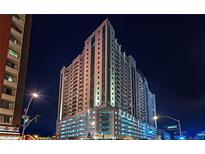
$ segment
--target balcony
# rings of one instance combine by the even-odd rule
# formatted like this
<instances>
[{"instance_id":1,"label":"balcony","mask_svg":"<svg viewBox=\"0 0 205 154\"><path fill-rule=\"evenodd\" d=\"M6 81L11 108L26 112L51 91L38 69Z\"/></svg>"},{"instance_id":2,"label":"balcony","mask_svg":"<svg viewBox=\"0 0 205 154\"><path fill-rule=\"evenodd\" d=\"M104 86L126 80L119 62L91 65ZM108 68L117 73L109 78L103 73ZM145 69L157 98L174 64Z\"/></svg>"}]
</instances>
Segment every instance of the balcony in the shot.
<instances>
[{"instance_id":1,"label":"balcony","mask_svg":"<svg viewBox=\"0 0 205 154\"><path fill-rule=\"evenodd\" d=\"M18 19L16 18L18 17L13 16L12 19L12 21L22 28L24 28L24 22L23 22Z\"/></svg>"},{"instance_id":2,"label":"balcony","mask_svg":"<svg viewBox=\"0 0 205 154\"><path fill-rule=\"evenodd\" d=\"M9 81L4 79L4 85L14 88L17 88L17 83Z\"/></svg>"},{"instance_id":3,"label":"balcony","mask_svg":"<svg viewBox=\"0 0 205 154\"><path fill-rule=\"evenodd\" d=\"M5 108L0 108L0 114L7 115L13 116L12 115L14 114L14 110L4 109Z\"/></svg>"},{"instance_id":4,"label":"balcony","mask_svg":"<svg viewBox=\"0 0 205 154\"><path fill-rule=\"evenodd\" d=\"M18 76L18 70L12 68L8 66L6 66L6 71L17 76Z\"/></svg>"},{"instance_id":5,"label":"balcony","mask_svg":"<svg viewBox=\"0 0 205 154\"><path fill-rule=\"evenodd\" d=\"M4 100L6 100L11 102L15 102L15 96L8 95L4 93L3 92L1 98Z\"/></svg>"},{"instance_id":6,"label":"balcony","mask_svg":"<svg viewBox=\"0 0 205 154\"><path fill-rule=\"evenodd\" d=\"M20 63L20 58L18 58L9 54L7 54L7 58L15 62Z\"/></svg>"},{"instance_id":7,"label":"balcony","mask_svg":"<svg viewBox=\"0 0 205 154\"><path fill-rule=\"evenodd\" d=\"M23 35L17 31L15 29L11 28L11 34L17 38L22 40L23 39Z\"/></svg>"},{"instance_id":8,"label":"balcony","mask_svg":"<svg viewBox=\"0 0 205 154\"><path fill-rule=\"evenodd\" d=\"M24 21L25 21L25 15L21 14L18 14L19 17Z\"/></svg>"},{"instance_id":9,"label":"balcony","mask_svg":"<svg viewBox=\"0 0 205 154\"><path fill-rule=\"evenodd\" d=\"M14 50L20 52L21 52L21 46L17 44L10 40L9 41L9 47Z\"/></svg>"},{"instance_id":10,"label":"balcony","mask_svg":"<svg viewBox=\"0 0 205 154\"><path fill-rule=\"evenodd\" d=\"M0 121L0 125L10 125L11 127L12 123L11 122L9 123L4 123Z\"/></svg>"}]
</instances>

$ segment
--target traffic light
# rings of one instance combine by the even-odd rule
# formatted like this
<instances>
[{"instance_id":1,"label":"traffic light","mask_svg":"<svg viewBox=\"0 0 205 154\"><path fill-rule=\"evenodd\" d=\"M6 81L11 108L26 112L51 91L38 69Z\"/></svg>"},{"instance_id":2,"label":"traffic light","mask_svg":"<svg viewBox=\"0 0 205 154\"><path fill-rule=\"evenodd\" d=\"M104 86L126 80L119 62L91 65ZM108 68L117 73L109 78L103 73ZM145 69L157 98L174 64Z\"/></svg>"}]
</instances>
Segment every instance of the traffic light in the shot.
<instances>
[{"instance_id":1,"label":"traffic light","mask_svg":"<svg viewBox=\"0 0 205 154\"><path fill-rule=\"evenodd\" d=\"M39 119L37 118L40 118L40 115L36 115L35 122L35 123L39 122Z\"/></svg>"}]
</instances>

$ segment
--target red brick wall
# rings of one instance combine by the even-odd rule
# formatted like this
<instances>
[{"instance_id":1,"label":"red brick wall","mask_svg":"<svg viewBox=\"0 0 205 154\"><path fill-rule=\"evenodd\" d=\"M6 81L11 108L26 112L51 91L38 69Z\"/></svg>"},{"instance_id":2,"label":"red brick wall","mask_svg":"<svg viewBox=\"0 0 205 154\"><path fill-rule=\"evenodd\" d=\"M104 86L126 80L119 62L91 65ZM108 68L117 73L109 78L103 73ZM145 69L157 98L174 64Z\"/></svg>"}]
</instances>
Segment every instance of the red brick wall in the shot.
<instances>
[{"instance_id":1,"label":"red brick wall","mask_svg":"<svg viewBox=\"0 0 205 154\"><path fill-rule=\"evenodd\" d=\"M8 42L10 31L11 21L11 17L13 16L9 15L0 15L0 97L1 95L3 82L4 78L5 66L7 54Z\"/></svg>"}]
</instances>

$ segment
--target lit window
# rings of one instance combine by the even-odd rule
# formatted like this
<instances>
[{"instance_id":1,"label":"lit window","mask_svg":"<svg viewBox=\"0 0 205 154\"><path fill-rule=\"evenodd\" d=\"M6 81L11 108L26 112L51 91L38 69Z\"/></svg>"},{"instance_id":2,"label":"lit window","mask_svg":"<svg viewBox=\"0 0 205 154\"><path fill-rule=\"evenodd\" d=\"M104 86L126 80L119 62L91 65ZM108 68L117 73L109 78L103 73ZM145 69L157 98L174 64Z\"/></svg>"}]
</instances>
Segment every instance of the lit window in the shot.
<instances>
[{"instance_id":1,"label":"lit window","mask_svg":"<svg viewBox=\"0 0 205 154\"><path fill-rule=\"evenodd\" d=\"M5 79L11 82L16 82L16 77L14 77L8 74L5 74L4 77Z\"/></svg>"},{"instance_id":2,"label":"lit window","mask_svg":"<svg viewBox=\"0 0 205 154\"><path fill-rule=\"evenodd\" d=\"M18 58L20 57L20 54L13 50L9 49L8 48L8 52L10 55L15 57Z\"/></svg>"}]
</instances>

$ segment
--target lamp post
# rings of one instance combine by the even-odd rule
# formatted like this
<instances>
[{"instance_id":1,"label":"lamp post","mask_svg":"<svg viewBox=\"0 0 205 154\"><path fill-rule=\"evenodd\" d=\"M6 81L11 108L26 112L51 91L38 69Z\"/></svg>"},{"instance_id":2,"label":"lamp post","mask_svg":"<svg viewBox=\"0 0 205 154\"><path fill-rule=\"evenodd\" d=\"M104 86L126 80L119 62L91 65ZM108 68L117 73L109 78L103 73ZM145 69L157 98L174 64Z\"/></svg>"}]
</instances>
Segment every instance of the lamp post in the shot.
<instances>
[{"instance_id":1,"label":"lamp post","mask_svg":"<svg viewBox=\"0 0 205 154\"><path fill-rule=\"evenodd\" d=\"M158 117L156 115L153 117L155 124L156 131L158 129L157 122Z\"/></svg>"},{"instance_id":2,"label":"lamp post","mask_svg":"<svg viewBox=\"0 0 205 154\"><path fill-rule=\"evenodd\" d=\"M30 124L33 120L35 120L41 116L37 115L33 118L31 120L30 117L26 114L28 114L28 111L30 107L31 103L33 99L38 97L39 95L37 93L33 93L31 99L30 99L28 104L24 111L25 112L23 116L22 117L23 121L23 125L22 128L23 126L22 131L22 139L24 139L25 130Z\"/></svg>"},{"instance_id":3,"label":"lamp post","mask_svg":"<svg viewBox=\"0 0 205 154\"><path fill-rule=\"evenodd\" d=\"M103 141L105 138L104 131L102 132L103 134Z\"/></svg>"},{"instance_id":4,"label":"lamp post","mask_svg":"<svg viewBox=\"0 0 205 154\"><path fill-rule=\"evenodd\" d=\"M160 118L167 118L177 122L178 123L178 127L180 136L182 136L181 127L181 125L180 120L174 118L170 116L155 116L152 118L156 121Z\"/></svg>"}]
</instances>

